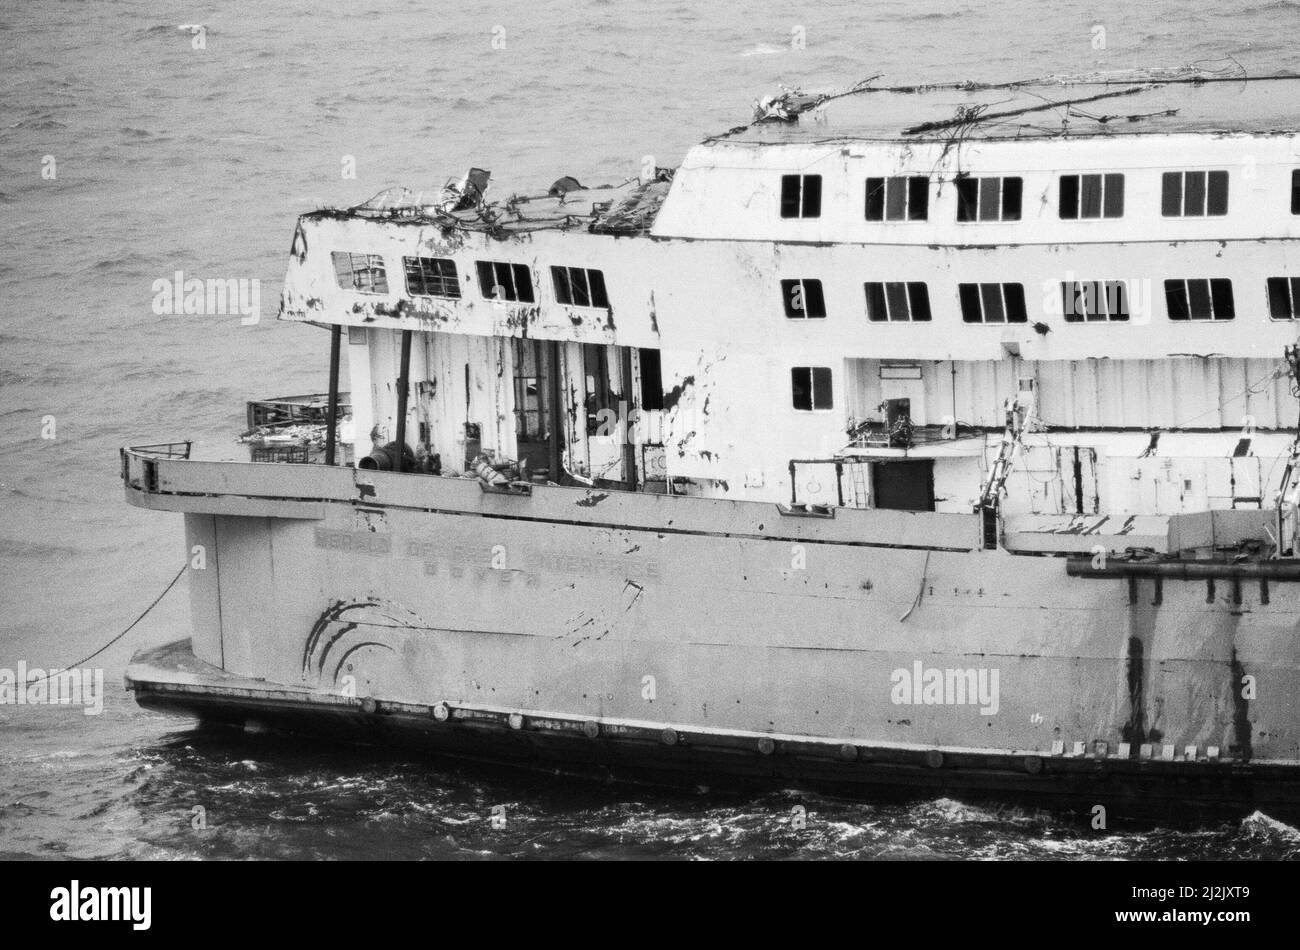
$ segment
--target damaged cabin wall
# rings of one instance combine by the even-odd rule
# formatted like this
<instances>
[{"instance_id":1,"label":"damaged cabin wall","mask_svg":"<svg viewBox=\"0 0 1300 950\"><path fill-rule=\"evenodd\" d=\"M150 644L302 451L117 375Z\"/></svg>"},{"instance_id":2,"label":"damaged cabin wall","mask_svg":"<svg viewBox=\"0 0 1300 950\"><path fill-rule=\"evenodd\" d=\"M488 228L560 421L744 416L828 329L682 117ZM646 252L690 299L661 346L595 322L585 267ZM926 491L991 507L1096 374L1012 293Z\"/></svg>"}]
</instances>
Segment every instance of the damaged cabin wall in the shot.
<instances>
[{"instance_id":1,"label":"damaged cabin wall","mask_svg":"<svg viewBox=\"0 0 1300 950\"><path fill-rule=\"evenodd\" d=\"M1018 392L1021 378L1036 379L1038 417L1052 428L1241 428L1249 422L1261 430L1288 428L1295 426L1297 407L1278 359L1198 358L1181 357L1163 360L1046 361L1012 360L974 362L846 360L848 414L857 421L882 418L878 405L886 399L911 398L911 417L916 424L944 425L955 419L959 424L1000 429L1005 424L1003 403ZM920 379L897 379L918 374Z\"/></svg>"},{"instance_id":2,"label":"damaged cabin wall","mask_svg":"<svg viewBox=\"0 0 1300 950\"><path fill-rule=\"evenodd\" d=\"M698 481L698 494L788 500L790 495L789 460L793 458L828 458L845 444L843 373L833 372L829 409L797 410L792 405L791 366L825 366L828 362L822 353L795 350L787 354L763 356L739 349L713 348L701 351L663 350L665 458L668 476Z\"/></svg>"},{"instance_id":3,"label":"damaged cabin wall","mask_svg":"<svg viewBox=\"0 0 1300 950\"><path fill-rule=\"evenodd\" d=\"M420 441L421 422L428 426L430 451L440 455L444 474L459 474L465 470L467 443L466 422L479 424L479 450L489 450L511 458L515 452L513 427L506 424L510 419L508 363L503 351L506 341L444 333L413 333L406 429L406 443L414 451ZM369 328L370 350L368 364L372 397L371 424L379 427L377 443L382 446L396 438L397 384L400 367L400 331ZM370 428L358 433L358 454L363 455L370 452Z\"/></svg>"}]
</instances>

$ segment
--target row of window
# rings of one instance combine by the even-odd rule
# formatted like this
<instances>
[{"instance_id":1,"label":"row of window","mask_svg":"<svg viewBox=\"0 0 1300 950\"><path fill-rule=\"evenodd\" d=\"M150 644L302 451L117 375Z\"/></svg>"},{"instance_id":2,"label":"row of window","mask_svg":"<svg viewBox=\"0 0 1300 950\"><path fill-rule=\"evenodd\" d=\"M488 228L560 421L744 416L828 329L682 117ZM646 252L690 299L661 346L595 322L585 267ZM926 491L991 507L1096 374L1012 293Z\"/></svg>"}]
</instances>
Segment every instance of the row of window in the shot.
<instances>
[{"instance_id":1,"label":"row of window","mask_svg":"<svg viewBox=\"0 0 1300 950\"><path fill-rule=\"evenodd\" d=\"M1222 216L1228 214L1229 174L1226 170L1162 172L1161 212L1164 217L1191 217ZM1020 221L1024 179L1016 176L972 177L964 175L955 179L958 222L997 221ZM1058 186L1058 216L1064 220L1115 218L1123 217L1125 176L1118 173L1060 175ZM867 177L864 219L871 221L924 221L929 219L930 178L926 176ZM822 180L820 175L792 174L782 176L780 212L782 218L818 218L821 214ZM1292 173L1291 214L1300 214L1300 168Z\"/></svg>"},{"instance_id":2,"label":"row of window","mask_svg":"<svg viewBox=\"0 0 1300 950\"><path fill-rule=\"evenodd\" d=\"M1165 279L1164 288L1168 317L1172 320L1230 320L1236 318L1232 282L1226 278L1196 279ZM1062 311L1066 322L1121 322L1130 320L1131 311L1127 284L1123 281L1061 282ZM992 324L1023 323L1029 321L1023 283L959 283L958 296L963 322ZM868 320L875 322L927 322L933 319L927 285L923 282L865 282L864 287ZM792 319L824 319L828 315L820 279L781 280L785 316ZM1267 278L1270 317L1277 320L1300 320L1300 278Z\"/></svg>"},{"instance_id":3,"label":"row of window","mask_svg":"<svg viewBox=\"0 0 1300 950\"><path fill-rule=\"evenodd\" d=\"M462 295L456 264L453 259L406 256L402 258L408 295L460 299ZM476 273L481 293L485 298L527 303L537 302L531 272L525 264L492 261L475 261ZM608 309L610 305L602 270L552 265L551 270L555 299L561 304ZM384 261L379 255L335 251L331 255L339 287L365 293L388 294L389 288Z\"/></svg>"}]
</instances>

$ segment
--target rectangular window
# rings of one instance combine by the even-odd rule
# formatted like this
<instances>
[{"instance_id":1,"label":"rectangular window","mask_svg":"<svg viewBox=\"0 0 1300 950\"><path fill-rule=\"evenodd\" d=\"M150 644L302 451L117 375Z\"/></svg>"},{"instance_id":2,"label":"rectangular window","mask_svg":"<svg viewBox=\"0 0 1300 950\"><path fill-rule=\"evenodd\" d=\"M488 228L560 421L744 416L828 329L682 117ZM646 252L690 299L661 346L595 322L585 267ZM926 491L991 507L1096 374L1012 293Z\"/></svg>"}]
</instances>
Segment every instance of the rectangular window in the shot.
<instances>
[{"instance_id":1,"label":"rectangular window","mask_svg":"<svg viewBox=\"0 0 1300 950\"><path fill-rule=\"evenodd\" d=\"M957 221L961 222L984 221L1013 221L1021 218L1022 179L1018 177L991 177L981 178L963 177L956 180L958 201Z\"/></svg>"},{"instance_id":2,"label":"rectangular window","mask_svg":"<svg viewBox=\"0 0 1300 950\"><path fill-rule=\"evenodd\" d=\"M1027 313L1023 285L1018 283L999 284L995 283L977 284L964 284L959 284L959 296L964 322L971 323L1000 324L1005 323L1027 323Z\"/></svg>"},{"instance_id":3,"label":"rectangular window","mask_svg":"<svg viewBox=\"0 0 1300 950\"><path fill-rule=\"evenodd\" d=\"M1094 281L1090 282L1061 282L1064 320L1067 322L1129 321L1130 313L1126 284L1122 281Z\"/></svg>"},{"instance_id":4,"label":"rectangular window","mask_svg":"<svg viewBox=\"0 0 1300 950\"><path fill-rule=\"evenodd\" d=\"M1235 318L1235 307L1230 279L1180 279L1164 281L1168 315L1171 320L1229 320Z\"/></svg>"},{"instance_id":5,"label":"rectangular window","mask_svg":"<svg viewBox=\"0 0 1300 950\"><path fill-rule=\"evenodd\" d=\"M833 409L831 369L823 367L793 367L792 372L792 401L794 409L804 411Z\"/></svg>"},{"instance_id":6,"label":"rectangular window","mask_svg":"<svg viewBox=\"0 0 1300 950\"><path fill-rule=\"evenodd\" d=\"M557 301L562 304L578 306L604 308L608 309L609 305L602 271L575 267L551 266L551 272Z\"/></svg>"},{"instance_id":7,"label":"rectangular window","mask_svg":"<svg viewBox=\"0 0 1300 950\"><path fill-rule=\"evenodd\" d=\"M872 221L893 220L928 220L929 177L923 176L898 176L894 177L875 177L866 179L866 199L865 218Z\"/></svg>"},{"instance_id":8,"label":"rectangular window","mask_svg":"<svg viewBox=\"0 0 1300 950\"><path fill-rule=\"evenodd\" d=\"M519 302L534 303L535 297L530 272L527 265L494 261L476 261L476 268L481 291L485 298Z\"/></svg>"},{"instance_id":9,"label":"rectangular window","mask_svg":"<svg viewBox=\"0 0 1300 950\"><path fill-rule=\"evenodd\" d=\"M783 175L782 180L781 209L781 218L816 218L820 216L821 198L821 175Z\"/></svg>"},{"instance_id":10,"label":"rectangular window","mask_svg":"<svg viewBox=\"0 0 1300 950\"><path fill-rule=\"evenodd\" d=\"M1273 319L1290 320L1300 317L1300 278L1277 277L1267 279L1267 287L1270 310L1270 315Z\"/></svg>"},{"instance_id":11,"label":"rectangular window","mask_svg":"<svg viewBox=\"0 0 1300 950\"><path fill-rule=\"evenodd\" d=\"M365 293L388 294L388 288L384 263L380 255L343 252L334 251L331 256L338 284L341 288Z\"/></svg>"},{"instance_id":12,"label":"rectangular window","mask_svg":"<svg viewBox=\"0 0 1300 950\"><path fill-rule=\"evenodd\" d=\"M420 257L403 257L408 294L414 296L435 296L449 298L460 298L461 294L455 262L451 259Z\"/></svg>"},{"instance_id":13,"label":"rectangular window","mask_svg":"<svg viewBox=\"0 0 1300 950\"><path fill-rule=\"evenodd\" d=\"M1222 216L1228 213L1228 171L1189 171L1185 172L1167 172L1162 174L1162 215L1167 217L1180 216Z\"/></svg>"},{"instance_id":14,"label":"rectangular window","mask_svg":"<svg viewBox=\"0 0 1300 950\"><path fill-rule=\"evenodd\" d=\"M1059 180L1059 215L1061 219L1114 218L1123 216L1124 192L1124 176L1120 174L1086 174L1082 175L1062 175Z\"/></svg>"},{"instance_id":15,"label":"rectangular window","mask_svg":"<svg viewBox=\"0 0 1300 950\"><path fill-rule=\"evenodd\" d=\"M812 279L781 280L783 304L786 317L794 319L812 318L826 318L826 310L821 281Z\"/></svg>"},{"instance_id":16,"label":"rectangular window","mask_svg":"<svg viewBox=\"0 0 1300 950\"><path fill-rule=\"evenodd\" d=\"M1292 177L1291 204L1291 213L1294 215L1300 215L1300 169L1293 170Z\"/></svg>"},{"instance_id":17,"label":"rectangular window","mask_svg":"<svg viewBox=\"0 0 1300 950\"><path fill-rule=\"evenodd\" d=\"M659 350L650 349L639 349L640 371L640 409L647 411L663 410L661 354Z\"/></svg>"},{"instance_id":18,"label":"rectangular window","mask_svg":"<svg viewBox=\"0 0 1300 950\"><path fill-rule=\"evenodd\" d=\"M896 321L931 321L931 313L927 285L922 282L869 282L864 285L866 296L868 319L875 322Z\"/></svg>"}]
</instances>

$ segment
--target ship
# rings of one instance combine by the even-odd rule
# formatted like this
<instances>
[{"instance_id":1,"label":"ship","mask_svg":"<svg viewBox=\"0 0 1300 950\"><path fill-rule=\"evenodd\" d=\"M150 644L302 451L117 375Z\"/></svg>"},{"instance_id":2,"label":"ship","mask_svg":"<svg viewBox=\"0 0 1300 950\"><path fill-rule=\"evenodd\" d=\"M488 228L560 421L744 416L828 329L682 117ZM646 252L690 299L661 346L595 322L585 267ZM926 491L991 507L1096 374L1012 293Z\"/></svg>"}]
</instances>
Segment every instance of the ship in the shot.
<instances>
[{"instance_id":1,"label":"ship","mask_svg":"<svg viewBox=\"0 0 1300 950\"><path fill-rule=\"evenodd\" d=\"M203 447L184 440L123 448L120 471L130 505L183 514L192 628L186 638L135 655L125 677L139 705L254 730L273 728L608 782L694 789L804 788L864 797L1003 798L1081 814L1199 820L1257 810L1285 819L1300 811L1300 555L1297 548L1300 141L1289 99L1300 79L1177 72L891 87L874 78L826 95L784 89L755 103L753 120L699 141L674 168L649 159L621 184L585 184L567 173L547 188L490 201L491 172L477 167L429 193L393 188L358 206L302 213L292 236L279 319L329 331L328 392L250 405L252 445ZM275 445L284 425L316 427L313 446Z\"/></svg>"}]
</instances>

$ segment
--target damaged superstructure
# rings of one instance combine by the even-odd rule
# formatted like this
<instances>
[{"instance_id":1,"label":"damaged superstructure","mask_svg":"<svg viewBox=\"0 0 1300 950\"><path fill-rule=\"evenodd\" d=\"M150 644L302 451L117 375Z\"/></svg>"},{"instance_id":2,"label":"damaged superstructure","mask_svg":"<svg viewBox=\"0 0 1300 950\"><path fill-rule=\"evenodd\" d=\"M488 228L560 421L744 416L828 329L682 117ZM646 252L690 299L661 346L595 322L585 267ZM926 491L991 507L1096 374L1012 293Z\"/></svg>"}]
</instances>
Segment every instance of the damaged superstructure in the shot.
<instances>
[{"instance_id":1,"label":"damaged superstructure","mask_svg":"<svg viewBox=\"0 0 1300 950\"><path fill-rule=\"evenodd\" d=\"M1207 810L1300 804L1300 673L1295 498L1300 138L1247 83L1168 75L1050 92L1020 84L881 89L866 81L839 95L786 94L760 102L755 121L695 146L679 167L592 189L565 175L542 194L488 201L488 173L475 169L431 200L389 192L353 209L303 214L294 235L280 318L331 327L334 409L341 350L349 357L352 467L340 467L333 424L323 466L202 461L155 449L123 452L131 503L186 513L188 544L205 546L218 569L192 575L194 640L145 658L128 674L141 702L237 720L267 718L300 728L334 722L370 736L413 736L444 752L614 776L697 784L716 776L864 788L939 788L1131 807L1191 802Z\"/></svg>"}]
</instances>

